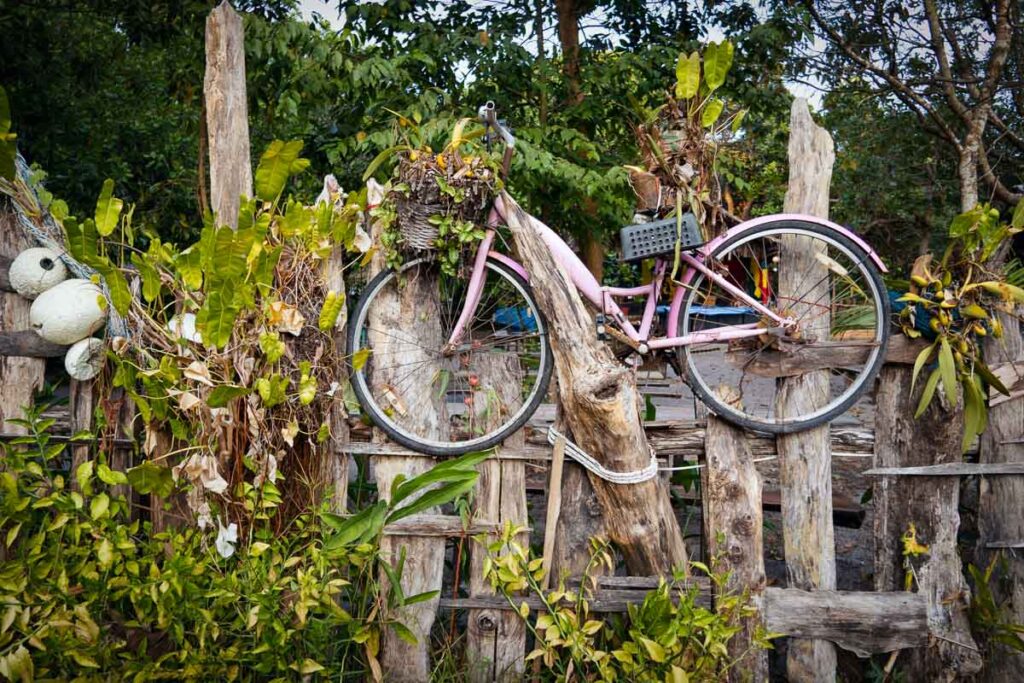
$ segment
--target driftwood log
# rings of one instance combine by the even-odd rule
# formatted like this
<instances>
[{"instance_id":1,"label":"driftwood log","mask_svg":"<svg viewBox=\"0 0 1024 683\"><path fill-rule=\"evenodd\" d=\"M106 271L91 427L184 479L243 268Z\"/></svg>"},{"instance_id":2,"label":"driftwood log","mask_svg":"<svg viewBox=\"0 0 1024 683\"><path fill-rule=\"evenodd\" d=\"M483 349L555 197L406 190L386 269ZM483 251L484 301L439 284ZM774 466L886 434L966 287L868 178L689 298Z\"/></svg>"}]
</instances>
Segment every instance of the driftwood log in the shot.
<instances>
[{"instance_id":1,"label":"driftwood log","mask_svg":"<svg viewBox=\"0 0 1024 683\"><path fill-rule=\"evenodd\" d=\"M609 348L597 339L592 315L587 310L564 269L554 259L534 226L534 220L505 193L500 199L519 254L527 266L535 296L549 323L549 337L554 358L562 416L574 442L609 469L622 472L641 470L648 465L651 455L638 408L639 396L634 378L625 366L615 360ZM607 535L622 553L630 572L634 574L659 574L687 564L686 550L664 481L657 477L639 484L617 485L589 476L604 518ZM563 529L568 508L563 500Z\"/></svg>"},{"instance_id":2,"label":"driftwood log","mask_svg":"<svg viewBox=\"0 0 1024 683\"><path fill-rule=\"evenodd\" d=\"M705 467L702 473L703 517L705 521L708 556L717 560L716 569L730 573L725 588L731 593L741 593L747 589L758 614L745 620L740 631L728 643L729 654L738 662L729 672L729 681L752 681L756 683L768 680L768 652L752 646L756 628L764 623L764 591L766 580L764 561L761 479L754 465L745 434L742 430L710 414L708 418Z\"/></svg>"},{"instance_id":3,"label":"driftwood log","mask_svg":"<svg viewBox=\"0 0 1024 683\"><path fill-rule=\"evenodd\" d=\"M335 391L335 399L332 405L330 415L330 444L324 450L321 472L326 481L331 501L331 510L337 513L344 513L347 509L347 496L349 473L349 457L346 450L349 440L349 429L343 391ZM324 277L328 290L345 295L344 260L345 251L343 246L337 244L324 265ZM347 321L347 306L343 305L341 314L336 322L332 337L336 358L343 358L346 349L345 332ZM340 386L345 386L348 380L347 375L343 375L337 379Z\"/></svg>"},{"instance_id":4,"label":"driftwood log","mask_svg":"<svg viewBox=\"0 0 1024 683\"><path fill-rule=\"evenodd\" d=\"M803 432L778 437L784 544L789 586L807 590L834 590L836 586L835 550L832 510L831 456L829 426L824 425ZM806 99L796 98L792 105L789 146L789 183L784 205L786 213L801 213L827 218L829 189L834 157L833 143L828 133L813 122ZM775 411L781 416L811 413L828 401L830 373L826 370L816 370L781 380ZM831 681L835 679L836 659L834 647L828 641L796 639L790 642L787 657L788 677L794 681ZM803 237L788 237L783 240L779 276L779 297L807 295L799 290L803 282L816 280L807 273L821 272L825 267L815 258L813 241ZM817 316L809 333L829 336L830 322L827 316ZM809 294L812 301L828 301L828 277L821 277L819 290ZM804 310L797 304L792 307L792 314L799 316Z\"/></svg>"},{"instance_id":5,"label":"driftwood log","mask_svg":"<svg viewBox=\"0 0 1024 683\"><path fill-rule=\"evenodd\" d=\"M1019 395L990 406L987 429L981 436L979 451L981 465L988 468L1019 469L1016 476L983 476L980 481L978 514L979 544L976 555L976 563L985 568L998 552L1004 555L991 586L996 600L1005 606L1004 618L1013 623L1024 624L1024 560L1020 548L1024 547L1024 425L1024 400ZM984 347L985 361L991 366L1003 365L1013 370L1014 380L1019 373L1019 361L1024 360L1024 347L1018 318L1000 313L1004 331L1003 339L988 338ZM983 680L995 682L1019 681L1024 671L1024 653L1000 644L994 644L993 656L986 658ZM1013 384L1008 376L1006 386Z\"/></svg>"},{"instance_id":6,"label":"driftwood log","mask_svg":"<svg viewBox=\"0 0 1024 683\"><path fill-rule=\"evenodd\" d=\"M241 195L251 196L253 187L247 107L244 32L241 16L225 0L208 15L205 34L206 68L204 82L204 99L210 159L211 207L220 225L228 225L236 229Z\"/></svg>"},{"instance_id":7,"label":"driftwood log","mask_svg":"<svg viewBox=\"0 0 1024 683\"><path fill-rule=\"evenodd\" d=\"M900 655L898 666L909 680L961 680L977 673L981 665L981 659L971 636L966 609L967 586L962 574L962 563L957 549L959 482L954 476L879 476L874 488L875 524L875 586L878 591L904 590L907 572L902 538L913 524L918 542L927 547L927 554L912 559L913 585L927 600L929 621L936 636L926 648L911 650ZM946 405L943 390L937 390L931 406L916 420L914 414L924 384L921 380L911 393L911 369L886 365L881 372L876 400L876 466L880 468L926 466L961 462L962 407Z\"/></svg>"}]
</instances>

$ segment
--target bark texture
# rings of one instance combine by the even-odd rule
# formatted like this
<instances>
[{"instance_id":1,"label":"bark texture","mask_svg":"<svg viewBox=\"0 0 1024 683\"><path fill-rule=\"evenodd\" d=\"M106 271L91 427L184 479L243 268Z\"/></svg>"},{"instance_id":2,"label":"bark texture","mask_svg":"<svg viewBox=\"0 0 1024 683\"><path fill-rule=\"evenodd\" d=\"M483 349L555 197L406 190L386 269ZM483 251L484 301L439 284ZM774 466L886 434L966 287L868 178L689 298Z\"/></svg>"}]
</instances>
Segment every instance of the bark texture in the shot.
<instances>
[{"instance_id":1,"label":"bark texture","mask_svg":"<svg viewBox=\"0 0 1024 683\"><path fill-rule=\"evenodd\" d=\"M588 312L565 270L554 259L534 226L535 220L523 211L506 193L500 199L505 218L513 234L518 251L527 266L536 298L549 323L549 337L555 362L562 415L575 443L609 469L621 472L642 470L648 465L651 454L638 410L639 397L634 378L627 368L615 360L609 348L597 339L592 315ZM671 507L665 483L658 477L639 484L615 485L591 475L590 480L603 513L607 534L620 550L631 573L640 575L665 573L686 563L686 552L681 533Z\"/></svg>"},{"instance_id":2,"label":"bark texture","mask_svg":"<svg viewBox=\"0 0 1024 683\"><path fill-rule=\"evenodd\" d=\"M882 476L874 486L875 523L875 588L880 591L905 591L906 572L902 537L913 524L918 542L928 547L927 553L912 559L914 586L927 600L930 628L939 637L931 639L928 647L911 650L901 655L898 664L908 680L961 680L979 672L981 660L971 636L967 614L967 585L963 577L957 545L959 492L959 481L956 477ZM875 467L901 467L959 462L963 419L961 407L944 405L940 390L927 411L916 420L914 414L924 382L919 382L911 393L911 369L902 367L884 366L881 372L876 400Z\"/></svg>"},{"instance_id":3,"label":"bark texture","mask_svg":"<svg viewBox=\"0 0 1024 683\"><path fill-rule=\"evenodd\" d=\"M24 433L24 428L8 423L7 419L23 417L22 408L31 404L35 393L44 381L45 361L39 358L20 357L4 355L0 359L0 426L5 433L18 434ZM0 297L0 330L7 332L29 331L32 336L39 338L31 329L29 319L30 301L14 293L1 292ZM22 250L34 246L21 230L13 214L8 212L6 202L0 202L0 253L12 260Z\"/></svg>"},{"instance_id":4,"label":"bark texture","mask_svg":"<svg viewBox=\"0 0 1024 683\"><path fill-rule=\"evenodd\" d=\"M206 64L204 87L210 160L211 207L217 217L218 223L236 228L241 195L252 196L253 189L247 109L244 32L241 18L226 0L207 17L205 38Z\"/></svg>"},{"instance_id":5,"label":"bark texture","mask_svg":"<svg viewBox=\"0 0 1024 683\"><path fill-rule=\"evenodd\" d=\"M1024 624L1024 559L1021 548L1024 543L1024 476L988 476L980 480L978 522L980 539L975 562L985 568L998 552L1003 555L991 586L996 600L1003 605L1005 618L1012 623ZM1024 465L1024 444L1020 443L1024 435L1024 399L1018 396L990 407L987 430L981 435L979 450L980 461L985 464L1011 463ZM1024 349L1019 320L1006 314L1000 314L1005 336L1000 340L989 338L984 348L985 360L991 367L1024 359ZM994 653L986 659L983 680L995 682L1019 681L1024 668L1024 653L993 643ZM1016 549L999 550L1000 545L1018 545Z\"/></svg>"},{"instance_id":6,"label":"bark texture","mask_svg":"<svg viewBox=\"0 0 1024 683\"><path fill-rule=\"evenodd\" d=\"M802 432L778 437L785 558L790 586L806 590L834 590L836 586L834 533L832 514L831 450L830 427L825 425ZM805 99L797 98L792 105L789 147L789 183L785 200L785 211L827 218L829 189L834 157L833 143L828 133L813 122ZM828 301L828 277L821 277L820 292L805 292L802 283L817 280L807 275L825 268L813 254L814 242L802 237L788 237L783 241L779 275L779 296L807 296L810 301ZM819 370L781 380L776 405L778 416L811 413L828 401L830 372ZM795 639L790 642L787 657L787 671L791 681L834 681L836 666L835 648L828 641ZM830 322L827 316L816 316L812 325L805 325L804 334L828 336ZM791 314L798 317L804 312L800 306L792 306Z\"/></svg>"},{"instance_id":7,"label":"bark texture","mask_svg":"<svg viewBox=\"0 0 1024 683\"><path fill-rule=\"evenodd\" d=\"M768 651L752 647L755 629L764 622L763 606L766 581L763 553L761 479L754 465L744 431L710 414L708 418L705 467L702 471L702 487L709 556L717 559L719 568L731 574L725 588L732 594L749 589L752 602L758 609L757 615L746 620L741 631L728 642L729 655L739 662L729 673L728 681L768 681Z\"/></svg>"}]
</instances>

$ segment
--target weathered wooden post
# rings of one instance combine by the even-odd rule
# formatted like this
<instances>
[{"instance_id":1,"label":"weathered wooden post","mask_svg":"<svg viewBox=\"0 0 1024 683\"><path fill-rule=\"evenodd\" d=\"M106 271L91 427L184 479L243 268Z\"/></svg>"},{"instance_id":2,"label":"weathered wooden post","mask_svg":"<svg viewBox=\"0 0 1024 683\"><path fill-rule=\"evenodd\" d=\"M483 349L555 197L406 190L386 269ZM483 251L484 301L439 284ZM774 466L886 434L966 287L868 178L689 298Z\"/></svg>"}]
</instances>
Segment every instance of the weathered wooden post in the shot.
<instances>
[{"instance_id":1,"label":"weathered wooden post","mask_svg":"<svg viewBox=\"0 0 1024 683\"><path fill-rule=\"evenodd\" d=\"M247 106L244 40L244 32L241 18L228 1L224 0L207 18L205 38L206 60L204 90L210 158L211 205L219 224L236 228L241 195L251 196L253 186Z\"/></svg>"},{"instance_id":2,"label":"weathered wooden post","mask_svg":"<svg viewBox=\"0 0 1024 683\"><path fill-rule=\"evenodd\" d=\"M1005 554L997 578L991 586L996 599L1007 606L1006 618L1013 623L1024 624L1024 476L1017 475L1001 476L982 476L980 483L978 521L980 542L975 562L985 567L997 553ZM1013 389L1009 398L991 391L987 430L981 436L979 451L981 464L1024 463L1024 405L1020 393L1020 375L1024 373L1024 349L1019 320L1011 314L1000 314L1005 336L1001 339L987 338L984 348L985 361L1004 378L1004 383ZM995 644L994 655L986 659L983 680L995 682L1007 682L1020 680L1024 667L1024 652Z\"/></svg>"},{"instance_id":3,"label":"weathered wooden post","mask_svg":"<svg viewBox=\"0 0 1024 683\"><path fill-rule=\"evenodd\" d=\"M971 636L966 610L966 584L957 547L959 488L959 476L910 476L902 475L880 477L874 488L875 524L875 588L880 591L905 590L907 572L912 570L912 584L926 597L930 627L939 637L933 638L928 648L909 650L900 657L900 668L909 680L951 680L969 677L979 670L981 661ZM937 391L931 405L919 419L914 414L924 383L920 381L911 393L911 369L907 366L885 365L881 371L876 399L875 468L907 468L961 462L962 407L946 405L943 391ZM913 524L918 543L926 547L926 553L918 557L905 557L903 538Z\"/></svg>"},{"instance_id":4,"label":"weathered wooden post","mask_svg":"<svg viewBox=\"0 0 1024 683\"><path fill-rule=\"evenodd\" d=\"M836 590L835 550L832 511L831 450L830 427L825 425L807 431L778 437L785 559L790 586L806 590ZM827 131L813 123L806 99L796 98L792 104L789 147L789 183L784 206L786 213L802 213L827 218L829 190L834 156L833 142ZM794 639L789 642L787 669L790 681L835 681L836 659L834 646L827 641ZM776 409L779 416L807 414L828 401L829 371L821 370L781 379ZM793 291L808 279L808 273L824 269L812 252L813 246L805 238L789 237L784 240L779 279L779 296L802 296L803 292ZM827 316L812 316L819 331L828 336L830 322ZM812 295L807 299L828 301L828 277L821 278L822 298Z\"/></svg>"},{"instance_id":5,"label":"weathered wooden post","mask_svg":"<svg viewBox=\"0 0 1024 683\"><path fill-rule=\"evenodd\" d=\"M609 348L597 338L593 320L564 270L552 257L534 226L534 219L527 214L505 193L499 197L518 251L531 274L531 283L540 307L547 317L563 418L576 444L610 470L618 472L637 472L649 467L651 454L638 410L638 395L635 381L628 369L615 360ZM607 535L622 552L628 568L635 575L663 574L686 564L686 549L671 506L666 485L660 477L633 484L614 484L591 474L590 479L602 511Z\"/></svg>"},{"instance_id":6,"label":"weathered wooden post","mask_svg":"<svg viewBox=\"0 0 1024 683\"><path fill-rule=\"evenodd\" d=\"M518 681L522 679L526 639L525 623L516 613L498 609L472 609L467 612L466 657L469 664L468 679L473 682L488 683L492 681ZM525 445L525 433L521 431L506 439L495 456L479 464L480 479L475 494L475 518L495 522L502 527L507 521L519 526L526 526L528 519L525 480L525 461L500 459L500 451L517 449ZM520 378L522 370L514 353L491 352L476 361L482 391L498 396L501 405L514 412L521 405ZM494 592L484 577L483 566L488 553L484 546L475 543L471 548L468 580L470 597L492 596ZM516 540L527 548L530 540L524 532ZM495 414L493 419L499 422L501 415Z\"/></svg>"},{"instance_id":7,"label":"weathered wooden post","mask_svg":"<svg viewBox=\"0 0 1024 683\"><path fill-rule=\"evenodd\" d=\"M14 355L3 355L0 359L0 431L10 434L24 434L24 428L8 423L9 419L23 417L22 408L31 404L34 394L43 383L45 371L45 359L38 357L26 357ZM31 302L15 293L0 291L0 331L27 331L32 338L41 339L31 329L29 318ZM0 255L12 259L23 250L34 246L26 236L21 228L13 211L8 211L5 200L0 200Z\"/></svg>"},{"instance_id":8,"label":"weathered wooden post","mask_svg":"<svg viewBox=\"0 0 1024 683\"><path fill-rule=\"evenodd\" d=\"M728 645L729 655L737 659L737 664L729 673L729 681L752 681L756 683L768 680L768 652L752 647L755 629L764 623L764 591L766 584L763 551L762 485L760 476L754 464L746 433L713 415L709 415L706 429L705 466L702 471L703 516L705 521L709 557L717 559L717 570L730 572L727 590L738 594L747 589L759 614L743 623L743 630L731 639ZM728 388L719 391L736 391Z\"/></svg>"}]
</instances>

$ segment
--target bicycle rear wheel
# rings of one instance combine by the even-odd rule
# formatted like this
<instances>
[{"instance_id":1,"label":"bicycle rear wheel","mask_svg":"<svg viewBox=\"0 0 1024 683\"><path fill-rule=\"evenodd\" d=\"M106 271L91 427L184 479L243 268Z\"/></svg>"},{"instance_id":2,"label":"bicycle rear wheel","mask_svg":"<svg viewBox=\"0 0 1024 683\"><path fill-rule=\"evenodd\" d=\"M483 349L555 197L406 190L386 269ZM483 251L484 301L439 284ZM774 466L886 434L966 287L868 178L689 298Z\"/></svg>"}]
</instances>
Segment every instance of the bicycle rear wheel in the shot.
<instances>
[{"instance_id":1,"label":"bicycle rear wheel","mask_svg":"<svg viewBox=\"0 0 1024 683\"><path fill-rule=\"evenodd\" d=\"M348 339L350 355L370 352L365 365L352 373L352 386L364 411L393 441L420 452L444 457L492 448L523 426L546 395L553 364L547 337L547 327L526 281L506 265L488 260L484 290L475 315L457 348L447 348L447 341L467 299L467 280L442 274L435 261L422 259L407 264L399 271L382 271L367 285L352 315Z\"/></svg>"},{"instance_id":2,"label":"bicycle rear wheel","mask_svg":"<svg viewBox=\"0 0 1024 683\"><path fill-rule=\"evenodd\" d=\"M710 254L706 264L761 301L771 311L796 320L796 328L782 333L768 318L762 318L719 285L699 274L686 298L681 317L679 335L705 330L723 330L735 324L756 323L767 330L762 335L735 340L699 343L681 348L692 391L717 415L746 428L777 434L797 432L831 421L854 405L870 388L884 360L889 328L889 300L878 269L863 249L837 231L806 221L786 220L769 223L725 241ZM782 378L808 372L818 375L807 403L813 406L799 415L783 415L777 408ZM719 390L723 385L731 389L721 396Z\"/></svg>"}]
</instances>

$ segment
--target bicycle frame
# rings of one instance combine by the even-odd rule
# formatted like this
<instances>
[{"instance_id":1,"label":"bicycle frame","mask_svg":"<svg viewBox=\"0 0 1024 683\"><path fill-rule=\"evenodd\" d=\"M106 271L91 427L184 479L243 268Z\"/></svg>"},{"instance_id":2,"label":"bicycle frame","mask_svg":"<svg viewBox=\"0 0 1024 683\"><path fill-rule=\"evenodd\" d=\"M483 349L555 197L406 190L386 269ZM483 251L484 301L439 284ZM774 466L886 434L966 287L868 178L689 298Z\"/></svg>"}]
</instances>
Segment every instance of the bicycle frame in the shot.
<instances>
[{"instance_id":1,"label":"bicycle frame","mask_svg":"<svg viewBox=\"0 0 1024 683\"><path fill-rule=\"evenodd\" d=\"M760 323L746 323L692 332L686 335L649 338L667 268L665 259L655 259L654 277L648 284L630 288L605 287L601 285L565 242L551 229L539 221L532 219L532 224L557 262L564 267L579 292L620 327L623 333L641 349L658 350L694 344L725 341L761 335L766 330ZM724 240L768 222L793 219L825 225L848 237L866 252L883 273L887 271L877 254L856 234L836 224L808 215L784 214L753 219L737 226L691 253L682 251L679 258L685 267L670 302L667 323L667 330L677 330L684 297L697 274L702 274L762 316L782 327L790 323L705 264L707 257ZM492 249L497 226L504 220L504 204L497 198L488 218L488 229L478 249L469 283L465 305L448 341L450 349L458 346L480 302L486 279L486 263L488 259L503 263L529 281L529 274L523 266L508 256ZM622 310L615 298L647 297L639 327L634 326Z\"/></svg>"}]
</instances>

